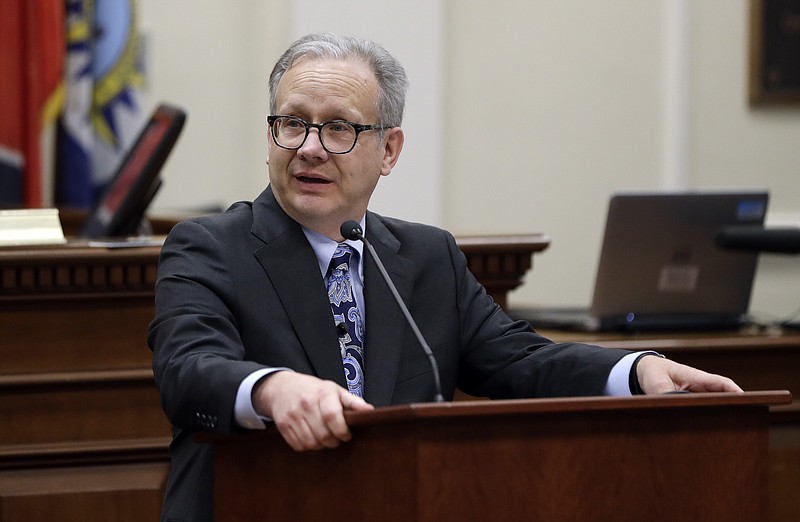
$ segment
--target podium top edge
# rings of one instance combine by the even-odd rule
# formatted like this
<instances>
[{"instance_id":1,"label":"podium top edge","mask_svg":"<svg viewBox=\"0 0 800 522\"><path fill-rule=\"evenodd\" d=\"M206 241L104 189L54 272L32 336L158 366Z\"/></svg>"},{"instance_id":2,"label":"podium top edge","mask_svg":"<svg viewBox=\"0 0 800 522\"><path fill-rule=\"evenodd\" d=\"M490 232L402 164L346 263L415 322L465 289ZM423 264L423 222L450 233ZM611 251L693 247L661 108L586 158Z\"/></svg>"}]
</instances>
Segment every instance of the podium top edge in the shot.
<instances>
[{"instance_id":1,"label":"podium top edge","mask_svg":"<svg viewBox=\"0 0 800 522\"><path fill-rule=\"evenodd\" d=\"M459 401L438 403L432 402L384 407L364 412L347 412L345 416L349 425L357 426L406 421L425 418L454 418L480 416L527 415L584 412L685 408L763 406L766 410L768 406L788 404L792 402L792 395L787 389L738 393L685 393L623 397L583 397L532 399Z\"/></svg>"}]
</instances>

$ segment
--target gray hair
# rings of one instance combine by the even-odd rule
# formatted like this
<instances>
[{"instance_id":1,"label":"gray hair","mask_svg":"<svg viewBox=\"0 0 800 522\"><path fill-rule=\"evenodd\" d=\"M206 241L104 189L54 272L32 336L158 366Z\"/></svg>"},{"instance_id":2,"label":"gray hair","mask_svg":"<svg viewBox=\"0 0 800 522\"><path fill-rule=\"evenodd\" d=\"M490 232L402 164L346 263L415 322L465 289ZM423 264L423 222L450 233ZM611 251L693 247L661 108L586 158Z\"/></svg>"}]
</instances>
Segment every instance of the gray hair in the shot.
<instances>
[{"instance_id":1,"label":"gray hair","mask_svg":"<svg viewBox=\"0 0 800 522\"><path fill-rule=\"evenodd\" d=\"M277 61L269 77L269 99L270 113L275 114L278 85L284 73L303 57L320 58L331 58L343 60L357 58L366 62L376 76L378 84L378 99L376 108L377 124L393 126L401 126L408 83L405 71L400 62L381 46L367 39L328 33L307 35L294 42Z\"/></svg>"}]
</instances>

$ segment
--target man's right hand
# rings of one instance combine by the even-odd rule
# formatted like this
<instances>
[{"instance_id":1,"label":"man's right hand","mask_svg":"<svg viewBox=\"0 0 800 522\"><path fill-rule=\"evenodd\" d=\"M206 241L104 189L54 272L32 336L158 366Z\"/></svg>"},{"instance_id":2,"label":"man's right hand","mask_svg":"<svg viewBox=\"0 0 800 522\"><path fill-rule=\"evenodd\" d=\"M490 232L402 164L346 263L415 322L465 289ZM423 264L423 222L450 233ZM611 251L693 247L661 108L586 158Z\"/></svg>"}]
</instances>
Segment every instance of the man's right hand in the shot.
<instances>
[{"instance_id":1,"label":"man's right hand","mask_svg":"<svg viewBox=\"0 0 800 522\"><path fill-rule=\"evenodd\" d=\"M312 376L288 371L279 371L265 377L254 386L252 394L252 401L256 412L263 416L270 417L285 440L296 451L303 451L337 447L340 443L351 440L351 434L344 418L344 411L362 411L374 409L374 407L335 383Z\"/></svg>"}]
</instances>

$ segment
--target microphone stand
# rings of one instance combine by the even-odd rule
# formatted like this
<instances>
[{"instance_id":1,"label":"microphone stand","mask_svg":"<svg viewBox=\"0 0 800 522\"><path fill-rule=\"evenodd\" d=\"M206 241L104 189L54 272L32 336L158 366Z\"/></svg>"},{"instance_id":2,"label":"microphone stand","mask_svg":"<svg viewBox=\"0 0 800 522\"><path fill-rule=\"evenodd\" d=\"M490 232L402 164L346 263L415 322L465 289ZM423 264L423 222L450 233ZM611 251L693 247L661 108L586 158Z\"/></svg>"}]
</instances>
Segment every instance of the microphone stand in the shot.
<instances>
[{"instance_id":1,"label":"microphone stand","mask_svg":"<svg viewBox=\"0 0 800 522\"><path fill-rule=\"evenodd\" d=\"M445 402L441 390L440 376L437 362L433 353L423 336L411 314L401 297L373 246L364 236L360 226L356 221L347 221L341 227L340 232L345 239L362 241L369 251L398 306L401 310L429 361L433 374L436 393L434 397L434 402Z\"/></svg>"}]
</instances>

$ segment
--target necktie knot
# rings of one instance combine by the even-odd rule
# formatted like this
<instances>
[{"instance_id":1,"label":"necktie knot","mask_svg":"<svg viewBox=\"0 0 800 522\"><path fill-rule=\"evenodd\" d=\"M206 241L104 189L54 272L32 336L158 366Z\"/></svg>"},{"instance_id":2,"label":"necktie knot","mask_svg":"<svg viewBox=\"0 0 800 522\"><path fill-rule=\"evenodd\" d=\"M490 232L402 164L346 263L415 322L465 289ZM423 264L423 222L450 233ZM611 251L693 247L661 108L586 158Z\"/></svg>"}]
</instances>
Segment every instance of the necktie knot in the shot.
<instances>
[{"instance_id":1,"label":"necktie knot","mask_svg":"<svg viewBox=\"0 0 800 522\"><path fill-rule=\"evenodd\" d=\"M338 308L344 303L354 303L353 290L349 267L352 250L350 246L346 244L339 244L331 259L328 270L328 293L331 304Z\"/></svg>"}]
</instances>

